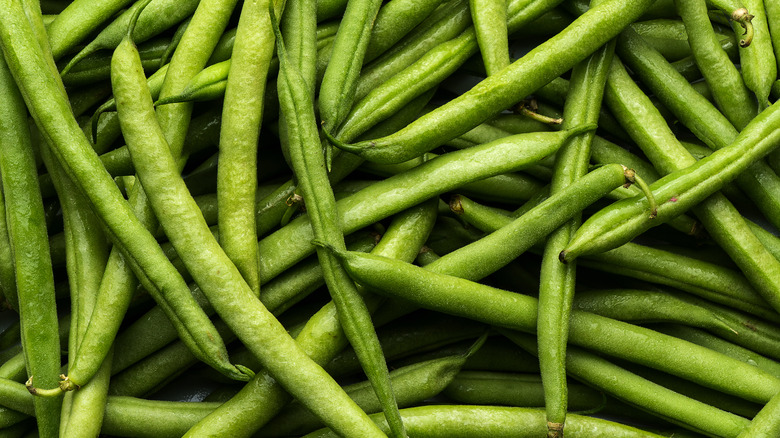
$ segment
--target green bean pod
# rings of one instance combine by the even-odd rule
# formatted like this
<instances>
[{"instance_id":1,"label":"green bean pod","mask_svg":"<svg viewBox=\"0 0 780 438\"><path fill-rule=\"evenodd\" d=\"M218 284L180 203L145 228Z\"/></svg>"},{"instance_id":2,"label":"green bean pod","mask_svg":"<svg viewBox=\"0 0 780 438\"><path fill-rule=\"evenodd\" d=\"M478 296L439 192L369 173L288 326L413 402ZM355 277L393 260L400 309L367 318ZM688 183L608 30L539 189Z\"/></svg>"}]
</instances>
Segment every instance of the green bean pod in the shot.
<instances>
[{"instance_id":1,"label":"green bean pod","mask_svg":"<svg viewBox=\"0 0 780 438\"><path fill-rule=\"evenodd\" d=\"M33 385L43 388L55 387L60 365L60 344L57 335L57 319L53 275L42 199L38 190L37 173L24 102L5 61L0 61L0 93L6 97L0 107L0 128L2 143L0 158L0 169L5 200L8 234L14 260L16 287L21 324L21 337L28 374ZM38 419L38 431L42 437L56 437L59 424L59 413L61 402L60 398L35 397L35 412Z\"/></svg>"},{"instance_id":2,"label":"green bean pod","mask_svg":"<svg viewBox=\"0 0 780 438\"><path fill-rule=\"evenodd\" d=\"M78 44L97 28L133 0L103 0L96 2L85 0L80 0L73 2L64 9L47 28L48 37L53 58L57 60Z\"/></svg>"},{"instance_id":3,"label":"green bean pod","mask_svg":"<svg viewBox=\"0 0 780 438\"><path fill-rule=\"evenodd\" d=\"M278 383L268 375L267 370L262 370L233 398L190 430L187 436L195 437L203 434L216 433L245 434L256 430L269 421L291 398ZM413 259L417 250L427 238L436 216L435 202L428 202L399 214L385 232L385 238L375 250L381 254L409 261ZM306 324L295 339L313 360L323 365L330 361L336 354L348 344L338 319L335 305L331 302L322 307ZM366 299L367 306L374 308L379 306L381 299L367 294Z\"/></svg>"},{"instance_id":4,"label":"green bean pod","mask_svg":"<svg viewBox=\"0 0 780 438\"><path fill-rule=\"evenodd\" d=\"M478 42L487 74L491 75L504 68L510 64L509 53L508 33L506 27L506 0L470 0L470 8Z\"/></svg>"},{"instance_id":5,"label":"green bean pod","mask_svg":"<svg viewBox=\"0 0 780 438\"><path fill-rule=\"evenodd\" d=\"M131 42L127 39L117 49L112 77L120 118L138 174L149 192L151 202L170 240L217 312L234 332L262 361L275 377L284 383L286 388L327 422L340 429L345 435L362 436L382 436L332 379L299 347L282 326L254 296L249 287L221 249L206 225L194 202L187 192L171 152L167 146L162 130L157 123L144 77L137 68L138 59ZM287 365L293 360L298 365L293 369ZM133 133L138 134L132 141L127 137ZM119 96L127 97L123 103Z\"/></svg>"},{"instance_id":6,"label":"green bean pod","mask_svg":"<svg viewBox=\"0 0 780 438\"><path fill-rule=\"evenodd\" d=\"M685 23L689 41L696 61L708 84L712 90L716 102L723 113L739 131L757 114L758 106L737 69L730 61L727 55L720 47L720 42L712 30L704 0L678 0L676 3L678 12Z\"/></svg>"},{"instance_id":7,"label":"green bean pod","mask_svg":"<svg viewBox=\"0 0 780 438\"><path fill-rule=\"evenodd\" d=\"M183 1L158 0L150 3L144 9L138 19L138 25L134 28L133 40L138 43L148 40L178 23L193 14L198 5L199 1L193 0ZM63 76L75 65L89 55L103 49L114 49L124 37L132 16L142 3L136 2L102 30L93 40L77 53L60 71Z\"/></svg>"},{"instance_id":8,"label":"green bean pod","mask_svg":"<svg viewBox=\"0 0 780 438\"><path fill-rule=\"evenodd\" d=\"M221 121L217 181L217 194L219 206L220 244L257 296L261 293L258 271L257 231L255 209L255 202L257 182L257 159L258 139L262 118L264 96L269 63L273 55L272 34L268 12L268 1L245 2L242 9L233 50L233 56L227 80Z\"/></svg>"},{"instance_id":9,"label":"green bean pod","mask_svg":"<svg viewBox=\"0 0 780 438\"><path fill-rule=\"evenodd\" d=\"M319 100L320 114L326 129L333 130L340 125L352 105L355 93L356 83L370 38L371 29L382 2L377 0L357 0L348 3L333 45L333 49L320 87Z\"/></svg>"},{"instance_id":10,"label":"green bean pod","mask_svg":"<svg viewBox=\"0 0 780 438\"><path fill-rule=\"evenodd\" d=\"M770 104L769 97L773 83L777 80L778 67L773 48L763 0L742 0L752 17L751 22L754 29L754 36L750 46L739 48L741 70L746 86L755 93L761 109L766 108ZM735 30L738 25L734 24Z\"/></svg>"},{"instance_id":11,"label":"green bean pod","mask_svg":"<svg viewBox=\"0 0 780 438\"><path fill-rule=\"evenodd\" d=\"M461 354L434 359L398 368L392 371L390 375L395 389L397 393L400 407L409 407L440 394L462 368L468 358L478 350L486 338L483 337L467 351ZM265 427L258 432L258 436L282 436L301 435L317 429L321 424L298 404L292 404L286 408ZM364 381L356 384L345 386L345 391L368 413L380 412L381 408L368 382Z\"/></svg>"},{"instance_id":12,"label":"green bean pod","mask_svg":"<svg viewBox=\"0 0 780 438\"><path fill-rule=\"evenodd\" d=\"M510 106L570 68L608 41L643 12L650 2L641 0L632 2L607 2L590 10L557 35L534 49L528 54L497 74L489 77L464 94L420 118L397 133L383 138L356 143L348 147L348 151L358 154L369 161L390 163L403 161L416 157L465 132ZM435 121L437 129L431 131L429 124Z\"/></svg>"},{"instance_id":13,"label":"green bean pod","mask_svg":"<svg viewBox=\"0 0 780 438\"><path fill-rule=\"evenodd\" d=\"M563 435L568 393L564 360L568 327L563 321L567 321L575 286L576 270L575 265L563 265L558 262L557 255L566 245L581 222L579 215L575 215L571 220L548 236L543 256L540 274L540 309L538 325L538 335L540 368L547 401L545 406L548 416L548 437L558 437ZM571 85L564 108L564 126L568 127L583 123L594 123L598 121L604 87L614 51L614 43L610 43L573 68ZM590 153L590 145L596 134L591 132L572 138L558 152L549 192L553 195L579 181L586 174Z\"/></svg>"},{"instance_id":14,"label":"green bean pod","mask_svg":"<svg viewBox=\"0 0 780 438\"><path fill-rule=\"evenodd\" d=\"M620 201L592 216L578 231L571 243L561 255L561 260L572 260L581 254L605 251L626 242L643 231L689 209L716 191L774 148L779 134L774 128L776 121L780 115L780 106L774 106L760 114L742 131L731 146L718 150L711 155L684 169L671 173L650 186L656 197L664 201L658 206L658 217L652 218L647 214L648 208L645 200L638 197Z\"/></svg>"},{"instance_id":15,"label":"green bean pod","mask_svg":"<svg viewBox=\"0 0 780 438\"><path fill-rule=\"evenodd\" d=\"M572 375L607 393L694 431L719 436L735 436L749 423L747 419L711 406L680 394L626 370L597 355L578 348L570 348L566 355L567 367ZM503 334L527 350L533 351L534 347L529 336L502 330Z\"/></svg>"},{"instance_id":16,"label":"green bean pod","mask_svg":"<svg viewBox=\"0 0 780 438\"><path fill-rule=\"evenodd\" d=\"M396 0L385 3L379 11L371 31L371 35L364 59L364 63L372 61L396 43L415 28L419 24L429 17L433 11L442 4L444 0L429 0L425 1L413 0Z\"/></svg>"}]
</instances>

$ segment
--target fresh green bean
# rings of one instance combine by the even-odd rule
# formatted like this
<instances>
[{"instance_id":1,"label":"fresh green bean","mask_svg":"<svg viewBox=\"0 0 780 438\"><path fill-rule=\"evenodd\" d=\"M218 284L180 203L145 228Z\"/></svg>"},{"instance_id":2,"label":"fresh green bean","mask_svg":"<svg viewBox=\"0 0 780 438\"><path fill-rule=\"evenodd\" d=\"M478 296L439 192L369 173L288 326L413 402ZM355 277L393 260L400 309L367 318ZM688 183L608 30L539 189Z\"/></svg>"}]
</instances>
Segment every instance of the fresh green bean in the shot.
<instances>
[{"instance_id":1,"label":"fresh green bean","mask_svg":"<svg viewBox=\"0 0 780 438\"><path fill-rule=\"evenodd\" d=\"M242 341L258 356L277 378L281 380L290 391L325 420L349 435L382 435L366 421L359 420L364 415L323 370L312 361L287 333L281 325L255 297L246 283L218 245L187 193L170 150L166 146L162 129L157 125L144 78L137 70L138 59L129 40L125 40L117 49L112 77L120 120L138 173L142 182L149 191L150 199L170 240L217 312ZM165 191L178 198L176 202L167 202ZM299 365L293 369L286 365L293 360ZM127 106L127 113L124 117L123 104ZM182 220L189 224L182 228ZM145 97L139 103L138 96Z\"/></svg>"},{"instance_id":2,"label":"fresh green bean","mask_svg":"<svg viewBox=\"0 0 780 438\"><path fill-rule=\"evenodd\" d=\"M559 75L597 49L640 14L650 3L646 1L620 2L620 8L612 9L612 2L607 2L581 16L562 32L533 49L528 55L515 62L501 73L489 77L464 94L420 118L397 133L383 138L349 145L348 151L359 154L370 161L383 162L399 162L413 158L465 132L511 105ZM438 128L431 131L428 127L434 119ZM488 99L484 98L485 93L495 97Z\"/></svg>"},{"instance_id":3,"label":"fresh green bean","mask_svg":"<svg viewBox=\"0 0 780 438\"><path fill-rule=\"evenodd\" d=\"M575 230L582 221L577 215L549 235L546 242L542 262L539 293L540 305L538 339L541 374L546 396L546 410L548 418L548 438L563 436L568 394L565 366L565 355L568 326L562 322L568 320L576 279L576 266L560 264L556 256L568 243ZM610 43L573 68L571 85L564 108L564 127L570 127L582 123L597 123L603 94L614 50L614 43ZM557 152L554 172L550 187L551 196L574 184L587 173L590 151L590 145L596 134L591 132L572 138Z\"/></svg>"},{"instance_id":4,"label":"fresh green bean","mask_svg":"<svg viewBox=\"0 0 780 438\"><path fill-rule=\"evenodd\" d=\"M543 410L512 407L484 406L429 405L401 410L412 437L429 437L434 438L460 436L465 437L496 436L511 436L519 438L531 438L543 436L546 428ZM587 416L571 415L566 434L571 438L602 436L626 438L660 438L660 435L621 424ZM322 430L304 436L306 438L330 438L338 436L328 430ZM376 421L381 422L382 418L377 416Z\"/></svg>"},{"instance_id":5,"label":"fresh green bean","mask_svg":"<svg viewBox=\"0 0 780 438\"><path fill-rule=\"evenodd\" d=\"M273 54L272 33L268 16L268 1L244 2L233 49L233 56L227 81L221 122L217 185L217 194L219 206L220 244L257 296L261 292L258 274L258 263L256 216L254 212L257 181L257 148L263 109L263 99L269 62Z\"/></svg>"},{"instance_id":6,"label":"fresh green bean","mask_svg":"<svg viewBox=\"0 0 780 438\"><path fill-rule=\"evenodd\" d=\"M138 25L134 27L133 39L136 43L140 43L153 37L173 26L193 14L198 5L199 1L193 0L183 1L157 0L150 3L144 9L138 19ZM114 49L125 36L131 17L143 2L136 2L110 24L103 28L97 36L74 56L61 70L61 74L65 75L72 67L89 55L103 49Z\"/></svg>"},{"instance_id":7,"label":"fresh green bean","mask_svg":"<svg viewBox=\"0 0 780 438\"><path fill-rule=\"evenodd\" d=\"M720 436L735 436L748 424L748 420L677 393L620 367L594 354L578 348L570 348L567 354L567 368L573 375L603 391L697 432ZM535 349L528 335L503 331L504 335L531 352ZM614 377L620 375L620 380Z\"/></svg>"},{"instance_id":8,"label":"fresh green bean","mask_svg":"<svg viewBox=\"0 0 780 438\"><path fill-rule=\"evenodd\" d=\"M60 366L60 345L57 335L57 320L53 274L48 246L42 199L37 187L37 175L34 156L27 123L27 114L22 96L13 79L5 61L0 61L0 92L5 98L0 106L0 130L3 143L0 155L0 168L7 218L9 239L13 253L16 285L22 332L22 342L28 374L39 387L54 387ZM42 437L57 437L61 400L57 398L39 398L35 402L35 412L38 419L38 430Z\"/></svg>"},{"instance_id":9,"label":"fresh green bean","mask_svg":"<svg viewBox=\"0 0 780 438\"><path fill-rule=\"evenodd\" d=\"M504 68L510 64L509 53L508 32L506 28L506 17L507 9L506 0L470 0L470 8L478 42L487 74L491 75Z\"/></svg>"},{"instance_id":10,"label":"fresh green bean","mask_svg":"<svg viewBox=\"0 0 780 438\"><path fill-rule=\"evenodd\" d=\"M712 30L704 0L678 0L676 3L678 12L685 23L689 41L696 61L714 95L715 100L721 110L735 127L740 131L757 113L758 108L754 98L750 93L736 67L729 61L728 57L720 47L719 39Z\"/></svg>"},{"instance_id":11,"label":"fresh green bean","mask_svg":"<svg viewBox=\"0 0 780 438\"><path fill-rule=\"evenodd\" d=\"M468 350L459 354L417 363L396 369L391 372L393 385L398 395L399 407L408 407L440 394L456 375L471 355L478 351L485 339L484 336ZM265 427L258 432L258 436L280 436L301 435L317 429L322 425L298 404L292 404L286 408L273 420ZM374 395L369 382L365 381L345 387L345 391L368 413L380 412L381 408Z\"/></svg>"},{"instance_id":12,"label":"fresh green bean","mask_svg":"<svg viewBox=\"0 0 780 438\"><path fill-rule=\"evenodd\" d=\"M371 31L372 32L363 62L370 62L391 47L423 21L438 7L442 4L443 0L414 1L409 0L394 0L386 3L379 11Z\"/></svg>"},{"instance_id":13,"label":"fresh green bean","mask_svg":"<svg viewBox=\"0 0 780 438\"><path fill-rule=\"evenodd\" d=\"M770 104L769 100L772 84L777 80L778 66L775 58L763 0L741 0L752 16L751 23L754 29L754 35L750 45L739 49L741 70L746 86L755 93L761 109L766 108ZM735 30L738 25L734 24Z\"/></svg>"},{"instance_id":14,"label":"fresh green bean","mask_svg":"<svg viewBox=\"0 0 780 438\"><path fill-rule=\"evenodd\" d=\"M101 0L97 2L86 0L76 0L63 10L47 28L48 37L52 55L55 60L60 58L82 41L99 26L132 1L133 0Z\"/></svg>"}]
</instances>

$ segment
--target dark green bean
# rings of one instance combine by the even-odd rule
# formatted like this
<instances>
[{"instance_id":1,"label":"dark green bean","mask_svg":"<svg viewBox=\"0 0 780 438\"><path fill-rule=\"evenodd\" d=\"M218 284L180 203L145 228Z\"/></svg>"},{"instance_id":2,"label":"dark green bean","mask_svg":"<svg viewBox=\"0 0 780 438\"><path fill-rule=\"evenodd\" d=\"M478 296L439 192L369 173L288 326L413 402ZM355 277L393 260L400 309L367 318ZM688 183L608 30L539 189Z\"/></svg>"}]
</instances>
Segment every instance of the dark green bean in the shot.
<instances>
[{"instance_id":1,"label":"dark green bean","mask_svg":"<svg viewBox=\"0 0 780 438\"><path fill-rule=\"evenodd\" d=\"M741 70L746 86L755 93L761 109L766 108L770 104L769 100L772 84L777 80L778 66L775 58L763 0L741 0L752 16L751 23L754 29L754 35L750 45L739 49ZM732 25L737 30L736 23Z\"/></svg>"}]
</instances>

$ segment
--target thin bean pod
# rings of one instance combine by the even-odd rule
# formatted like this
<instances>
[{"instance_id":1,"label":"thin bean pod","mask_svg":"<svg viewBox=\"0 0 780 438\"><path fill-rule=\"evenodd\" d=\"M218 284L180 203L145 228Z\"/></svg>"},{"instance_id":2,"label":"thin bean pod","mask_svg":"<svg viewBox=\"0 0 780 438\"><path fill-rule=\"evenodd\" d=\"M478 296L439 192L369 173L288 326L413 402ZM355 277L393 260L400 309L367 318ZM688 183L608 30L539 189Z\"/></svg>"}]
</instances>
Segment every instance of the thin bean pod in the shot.
<instances>
[{"instance_id":1,"label":"thin bean pod","mask_svg":"<svg viewBox=\"0 0 780 438\"><path fill-rule=\"evenodd\" d=\"M0 92L5 98L0 106L0 129L2 141L0 165L8 226L8 233L14 259L17 295L21 322L21 338L28 375L41 387L54 387L60 367L60 344L57 335L57 320L53 274L47 238L42 199L37 187L36 167L27 122L27 114L22 96L13 79L5 61L0 60ZM45 398L37 397L35 403L35 412L38 419L38 431L42 437L56 437L59 426L59 412L62 401L58 398Z\"/></svg>"},{"instance_id":2,"label":"thin bean pod","mask_svg":"<svg viewBox=\"0 0 780 438\"><path fill-rule=\"evenodd\" d=\"M400 162L413 158L438 146L444 142L465 132L510 106L570 68L597 49L643 12L650 2L646 1L628 2L606 2L590 11L576 20L562 32L540 45L501 73L489 77L464 94L420 118L397 133L380 139L365 141L349 146L348 151L359 154L370 161L381 162ZM428 128L433 121L437 127L436 131ZM491 99L484 99L485 94L493 95Z\"/></svg>"}]
</instances>

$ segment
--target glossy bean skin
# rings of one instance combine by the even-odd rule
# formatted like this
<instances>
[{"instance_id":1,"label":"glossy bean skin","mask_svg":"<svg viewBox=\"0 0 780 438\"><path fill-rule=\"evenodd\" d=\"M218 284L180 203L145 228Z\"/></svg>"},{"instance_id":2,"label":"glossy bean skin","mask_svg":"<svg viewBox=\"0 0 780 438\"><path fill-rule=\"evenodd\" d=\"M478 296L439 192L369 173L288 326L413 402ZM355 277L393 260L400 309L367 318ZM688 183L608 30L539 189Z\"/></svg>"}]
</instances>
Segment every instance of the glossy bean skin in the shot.
<instances>
[{"instance_id":1,"label":"glossy bean skin","mask_svg":"<svg viewBox=\"0 0 780 438\"><path fill-rule=\"evenodd\" d=\"M547 400L546 407L548 417L549 437L562 436L564 429L568 393L565 366L565 355L568 326L560 322L568 319L576 281L576 265L562 265L557 259L557 255L565 246L581 222L579 215L575 215L570 221L547 237L540 274L538 336L540 367ZM598 50L588 58L573 68L571 85L564 108L564 127L584 123L597 123L606 81L614 50L614 42ZM596 134L592 132L571 139L556 155L556 161L550 188L551 196L579 181L587 172L591 143Z\"/></svg>"},{"instance_id":2,"label":"glossy bean skin","mask_svg":"<svg viewBox=\"0 0 780 438\"><path fill-rule=\"evenodd\" d=\"M534 90L553 79L594 51L613 36L611 32L620 30L638 16L650 3L639 2L609 2L591 10L574 22L562 32L536 48L529 54L514 63L500 74L489 77L466 93L422 117L397 133L383 138L350 145L350 152L358 152L365 158L377 162L398 162L413 158L465 132L521 99ZM431 123L437 126L436 130L427 129ZM560 53L567 53L565 61L560 57ZM493 95L490 99L482 98L484 94ZM521 83L510 78L524 78Z\"/></svg>"},{"instance_id":3,"label":"glossy bean skin","mask_svg":"<svg viewBox=\"0 0 780 438\"><path fill-rule=\"evenodd\" d=\"M740 62L745 83L756 95L761 109L766 108L770 103L768 99L772 85L777 79L778 68L773 49L763 0L741 0L752 16L751 23L754 29L754 36L749 46L740 48ZM733 27L738 31L738 25L734 22Z\"/></svg>"},{"instance_id":4,"label":"glossy bean skin","mask_svg":"<svg viewBox=\"0 0 780 438\"><path fill-rule=\"evenodd\" d=\"M727 55L720 47L720 43L711 28L704 1L678 0L675 4L685 23L691 46L699 67L713 91L715 100L721 110L739 131L757 114L758 107L753 96L745 85L739 72L728 59Z\"/></svg>"},{"instance_id":5,"label":"glossy bean skin","mask_svg":"<svg viewBox=\"0 0 780 438\"><path fill-rule=\"evenodd\" d=\"M432 405L401 410L405 421L409 426L411 437L441 438L446 437L473 438L484 436L528 438L543 436L546 428L543 410L534 409L488 406L440 406ZM571 415L566 434L573 438L582 437L661 438L659 435L620 424L585 416ZM330 438L336 436L329 429L306 434L305 438ZM383 420L377 418L378 423Z\"/></svg>"},{"instance_id":6,"label":"glossy bean skin","mask_svg":"<svg viewBox=\"0 0 780 438\"><path fill-rule=\"evenodd\" d=\"M47 31L54 60L58 59L89 35L95 29L132 1L130 0L103 0L97 3L82 0L73 2L61 12L48 27Z\"/></svg>"},{"instance_id":7,"label":"glossy bean skin","mask_svg":"<svg viewBox=\"0 0 780 438\"><path fill-rule=\"evenodd\" d=\"M144 94L145 80L137 71L137 58L128 39L116 49L112 78L120 119L126 139L133 132L140 134L134 143L129 141L136 169L151 195L150 199L167 234L198 283L217 312L242 341L250 345L253 350L292 393L345 433L364 436L382 436L375 427L360 419L364 415L325 372L298 346L281 325L255 297L236 269L222 251L200 215L194 203L188 196L176 164L166 143L162 129L157 123L148 91ZM293 370L285 364L293 359L299 365ZM128 50L127 57L118 57L120 50ZM127 105L127 114L123 117L123 105ZM141 102L137 101L138 95L146 97ZM186 221L189 225L182 229L182 221ZM149 128L156 134L147 136ZM120 95L127 98L124 102L118 99ZM134 154L133 145L140 154ZM332 408L336 411L324 414Z\"/></svg>"},{"instance_id":8,"label":"glossy bean skin","mask_svg":"<svg viewBox=\"0 0 780 438\"><path fill-rule=\"evenodd\" d=\"M493 74L510 64L509 54L508 33L506 27L506 0L470 0L470 7L480 49L488 76Z\"/></svg>"},{"instance_id":9,"label":"glossy bean skin","mask_svg":"<svg viewBox=\"0 0 780 438\"><path fill-rule=\"evenodd\" d=\"M259 429L277 413L290 398L286 391L262 369L238 394L208 417L194 426L189 432L187 436L197 437L203 434L228 432L233 434L246 433ZM434 223L436 215L435 203L426 203L398 215L396 220L385 233L386 237L375 250L385 255L410 261L414 258L416 251L426 239ZM330 361L348 343L337 317L335 305L331 302L321 308L306 324L297 335L296 340L314 360L323 365ZM374 309L380 305L381 299L367 294L366 305Z\"/></svg>"},{"instance_id":10,"label":"glossy bean skin","mask_svg":"<svg viewBox=\"0 0 780 438\"><path fill-rule=\"evenodd\" d=\"M569 342L661 370L718 390L754 401L765 402L776 393L780 380L748 364L713 351L644 328L583 312L572 311L570 321ZM358 281L370 284L389 296L402 297L422 307L470 318L519 331L535 332L537 302L534 298L482 285L474 282L380 257L359 253L337 252L351 274ZM630 345L642 341L643 349L627 349L620 347ZM732 370L741 369L739 378L745 380L736 384L737 375ZM474 303L478 296L480 304ZM669 356L668 351L677 351Z\"/></svg>"},{"instance_id":11,"label":"glossy bean skin","mask_svg":"<svg viewBox=\"0 0 780 438\"><path fill-rule=\"evenodd\" d=\"M579 263L585 267L635 278L677 288L704 298L711 301L735 308L772 321L779 321L776 312L766 308L767 304L739 272L713 263L689 257L673 252L632 243L627 243L617 248L600 254L585 255ZM492 232L512 222L512 217L510 212L487 209L477 203L461 204L463 210L461 217L469 223L486 232Z\"/></svg>"},{"instance_id":12,"label":"glossy bean skin","mask_svg":"<svg viewBox=\"0 0 780 438\"><path fill-rule=\"evenodd\" d=\"M718 110L702 96L692 90L691 86L655 52L650 49L628 28L618 39L617 50L623 61L647 84L649 88L669 110L703 142L715 151L730 145L737 136L738 132ZM780 179L762 160L756 160L748 172L741 173L736 180L738 184L750 197L769 221L780 221L780 205L773 194L780 189Z\"/></svg>"},{"instance_id":13,"label":"glossy bean skin","mask_svg":"<svg viewBox=\"0 0 780 438\"><path fill-rule=\"evenodd\" d=\"M461 151L455 151L426 162L412 169L379 182L347 198L336 201L340 224L346 234L438 194L446 192L464 184L495 175L521 169L534 163L558 148L573 131L521 134ZM308 217L300 217L259 242L261 253L273 250L278 256L261 260L261 281L267 281L307 255L312 253L314 248L310 241L312 237Z\"/></svg>"},{"instance_id":14,"label":"glossy bean skin","mask_svg":"<svg viewBox=\"0 0 780 438\"><path fill-rule=\"evenodd\" d=\"M172 2L158 0L145 7L138 19L139 23L134 29L133 40L138 43L148 40L189 16L193 14L199 1ZM124 37L131 17L141 4L135 3L110 24L103 28L100 33L63 67L62 74L66 73L73 66L90 54L102 49L114 49Z\"/></svg>"},{"instance_id":15,"label":"glossy bean skin","mask_svg":"<svg viewBox=\"0 0 780 438\"><path fill-rule=\"evenodd\" d=\"M658 198L665 201L658 207L658 217L650 218L646 213L647 207L644 200L637 198L617 202L589 219L590 224L580 229L572 242L562 255L562 260L573 259L578 255L586 252L594 253L613 248L666 219L685 211L720 188L770 151L776 140L771 137L776 131L773 127L780 112L780 106L772 106L771 110L762 112L740 134L731 146L717 151L711 155L684 169L670 174L650 186ZM599 237L595 238L593 225L601 229L597 233ZM590 241L582 246L586 240Z\"/></svg>"},{"instance_id":16,"label":"glossy bean skin","mask_svg":"<svg viewBox=\"0 0 780 438\"><path fill-rule=\"evenodd\" d=\"M573 346L567 354L567 367L574 376L609 394L682 425L694 431L719 436L733 437L749 424L747 419L711 406L680 394L613 364L601 357ZM505 331L505 335L525 349L534 348L533 344L527 335ZM620 376L620 384L616 384L617 380L613 376Z\"/></svg>"},{"instance_id":17,"label":"glossy bean skin","mask_svg":"<svg viewBox=\"0 0 780 438\"><path fill-rule=\"evenodd\" d=\"M612 67L608 84L607 103L626 129L660 172L664 174L685 169L697 161L675 137L664 120L651 104L649 99L630 78L622 65L616 62ZM751 231L740 213L723 194L717 193L705 199L692 210L703 224L713 239L724 249L740 268L758 291L765 297L780 296L780 283L777 279L780 272L780 262L770 253L766 249Z\"/></svg>"},{"instance_id":18,"label":"glossy bean skin","mask_svg":"<svg viewBox=\"0 0 780 438\"><path fill-rule=\"evenodd\" d=\"M15 84L7 64L0 61L0 85L3 97L1 130L3 141L0 168L2 172L3 195L5 199L9 240L13 254L13 262L18 303L21 321L21 337L28 373L33 380L33 384L43 388L57 386L51 379L59 374L60 362L60 346L56 328L57 321L53 274L48 246L42 199L37 188L36 167L27 122L27 113L21 93ZM39 398L35 402L35 412L39 418L38 429L41 436L48 437L57 436L61 400L57 398Z\"/></svg>"}]
</instances>

